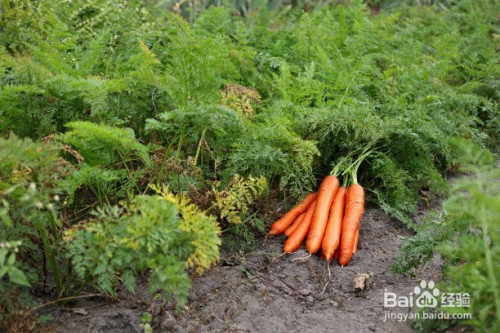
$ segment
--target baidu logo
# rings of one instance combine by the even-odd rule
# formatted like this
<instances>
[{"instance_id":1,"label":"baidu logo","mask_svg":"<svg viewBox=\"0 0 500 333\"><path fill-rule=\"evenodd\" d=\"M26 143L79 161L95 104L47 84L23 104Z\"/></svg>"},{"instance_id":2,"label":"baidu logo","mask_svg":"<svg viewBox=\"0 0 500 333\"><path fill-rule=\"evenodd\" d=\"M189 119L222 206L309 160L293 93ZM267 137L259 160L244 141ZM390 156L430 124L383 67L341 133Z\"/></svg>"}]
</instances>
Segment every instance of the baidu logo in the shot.
<instances>
[{"instance_id":1,"label":"baidu logo","mask_svg":"<svg viewBox=\"0 0 500 333\"><path fill-rule=\"evenodd\" d=\"M399 295L386 289L384 292L384 307L389 308L393 308L397 307L404 308L411 308L415 307L422 308L436 308L437 306L446 307L470 307L470 293L444 293L440 291L432 280L427 281L423 279L418 285L414 287L412 292L408 295Z\"/></svg>"},{"instance_id":2,"label":"baidu logo","mask_svg":"<svg viewBox=\"0 0 500 333\"><path fill-rule=\"evenodd\" d=\"M404 295L397 295L396 293L385 290L384 295L384 307L399 307L403 308L414 307L427 307L432 308L437 307L438 303L438 299L440 292L438 288L435 288L435 284L432 280L428 281L422 280L418 286L414 287L413 291L408 296Z\"/></svg>"},{"instance_id":3,"label":"baidu logo","mask_svg":"<svg viewBox=\"0 0 500 333\"><path fill-rule=\"evenodd\" d=\"M449 313L443 310L443 308L450 307L469 308L471 299L470 294L465 292L459 293L455 293L441 292L432 280L423 280L407 295L399 295L386 289L384 293L383 307L391 309L385 312L384 321L389 320L394 320L403 321L417 319L471 319L473 315L469 312L457 312ZM397 310L397 308L410 308L417 309L422 308L427 310L421 312L417 311Z\"/></svg>"},{"instance_id":4,"label":"baidu logo","mask_svg":"<svg viewBox=\"0 0 500 333\"><path fill-rule=\"evenodd\" d=\"M420 281L420 286L416 286L414 289L414 294L416 298L415 303L417 307L430 307L435 308L438 304L438 299L440 292L438 288L434 288L435 285L433 281L426 282L425 280Z\"/></svg>"}]
</instances>

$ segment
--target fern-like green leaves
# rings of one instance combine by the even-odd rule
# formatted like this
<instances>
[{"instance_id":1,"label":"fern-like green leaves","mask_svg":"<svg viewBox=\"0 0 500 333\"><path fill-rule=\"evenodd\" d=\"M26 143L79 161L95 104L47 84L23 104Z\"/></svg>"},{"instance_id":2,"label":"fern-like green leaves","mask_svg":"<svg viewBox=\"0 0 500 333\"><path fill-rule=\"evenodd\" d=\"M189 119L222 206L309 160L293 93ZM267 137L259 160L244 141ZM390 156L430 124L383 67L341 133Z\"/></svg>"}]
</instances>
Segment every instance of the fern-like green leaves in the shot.
<instances>
[{"instance_id":1,"label":"fern-like green leaves","mask_svg":"<svg viewBox=\"0 0 500 333\"><path fill-rule=\"evenodd\" d=\"M85 162L92 166L99 165L110 167L126 168L127 164L135 162L148 163L149 157L147 147L139 143L135 138L133 130L129 128L114 128L103 125L98 125L93 123L80 121L65 124L70 129L63 137L63 142L73 145L78 152L83 155Z\"/></svg>"},{"instance_id":2,"label":"fern-like green leaves","mask_svg":"<svg viewBox=\"0 0 500 333\"><path fill-rule=\"evenodd\" d=\"M77 227L65 232L67 255L81 278L94 280L98 288L113 295L120 281L132 292L135 286L135 277L149 269L151 273L149 286L152 291L163 290L167 297L175 296L180 308L186 301L190 285L186 270L189 266L201 273L219 259L218 249L220 244L219 229L214 218L208 217L186 199L173 195L165 189L156 189L158 195L148 196L144 195L136 196L124 207L113 206L98 211L96 218L81 229Z\"/></svg>"},{"instance_id":3,"label":"fern-like green leaves","mask_svg":"<svg viewBox=\"0 0 500 333\"><path fill-rule=\"evenodd\" d=\"M0 32L0 215L0 241L23 241L13 267L23 271L28 281L43 281L37 262L45 262L60 297L81 280L63 275L59 266L71 265L85 283L112 294L121 282L132 291L138 274L150 271L150 287L185 301L189 286L186 267L202 272L218 259L219 231L216 221L186 199L218 215L229 234L239 234L245 243L252 240L254 230L263 231L266 212L255 210L267 187L298 198L313 190L318 183L344 157L369 145L373 151L359 167L358 180L367 190L367 199L376 202L383 210L420 232L420 227L413 220L422 187L434 193L448 193L446 174L459 166L467 144L455 144L456 137L497 153L500 139L497 1L482 0L398 2L393 0L353 1L293 1L294 6L281 6L289 1L221 1L91 0L14 0L1 3ZM402 265L405 269L430 256L436 244L447 238L435 228L412 240L413 252ZM448 225L472 219L450 199ZM491 203L467 183L465 187L476 201L465 207L490 209ZM457 234L456 241L475 251L468 259L472 263L483 250ZM486 267L470 268L470 275L482 279ZM451 249L440 249L452 262L459 255ZM68 241L60 242L64 230ZM488 297L482 286L481 297ZM14 279L24 281L19 273Z\"/></svg>"}]
</instances>

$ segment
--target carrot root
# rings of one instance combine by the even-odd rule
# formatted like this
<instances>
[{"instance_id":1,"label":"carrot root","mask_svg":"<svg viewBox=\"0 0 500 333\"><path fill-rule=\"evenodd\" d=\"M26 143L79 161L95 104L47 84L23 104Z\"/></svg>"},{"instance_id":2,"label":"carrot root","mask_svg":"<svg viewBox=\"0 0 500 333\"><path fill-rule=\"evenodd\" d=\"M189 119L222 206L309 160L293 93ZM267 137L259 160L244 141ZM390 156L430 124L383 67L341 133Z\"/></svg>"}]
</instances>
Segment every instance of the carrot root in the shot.
<instances>
[{"instance_id":1,"label":"carrot root","mask_svg":"<svg viewBox=\"0 0 500 333\"><path fill-rule=\"evenodd\" d=\"M352 184L347 191L345 214L342 224L339 263L342 267L348 264L352 256L356 234L359 228L364 208L364 189L358 184Z\"/></svg>"},{"instance_id":2,"label":"carrot root","mask_svg":"<svg viewBox=\"0 0 500 333\"><path fill-rule=\"evenodd\" d=\"M306 248L309 253L316 253L320 249L327 224L330 209L332 202L339 187L339 182L336 176L328 175L322 182L318 191L316 202L316 206L312 220L310 230L308 236L307 235Z\"/></svg>"},{"instance_id":3,"label":"carrot root","mask_svg":"<svg viewBox=\"0 0 500 333\"><path fill-rule=\"evenodd\" d=\"M278 235L282 233L295 221L298 216L306 211L316 199L316 193L311 193L299 204L293 208L289 211L273 224L269 233L271 235Z\"/></svg>"},{"instance_id":4,"label":"carrot root","mask_svg":"<svg viewBox=\"0 0 500 333\"><path fill-rule=\"evenodd\" d=\"M284 234L287 236L289 236L295 231L302 221L305 214L306 213L302 213L302 214L298 216L296 220L292 223L292 225L285 230Z\"/></svg>"},{"instance_id":5,"label":"carrot root","mask_svg":"<svg viewBox=\"0 0 500 333\"><path fill-rule=\"evenodd\" d=\"M332 205L330 209L330 214L328 220L327 225L322 243L322 251L330 263L335 252L339 245L342 225L342 221L344 216L345 204L345 200L347 189L344 187L340 187L337 192L333 201Z\"/></svg>"},{"instance_id":6,"label":"carrot root","mask_svg":"<svg viewBox=\"0 0 500 333\"><path fill-rule=\"evenodd\" d=\"M357 230L354 242L353 250L353 254L357 253L358 247L359 236L360 232L360 228L357 229L359 230Z\"/></svg>"},{"instance_id":7,"label":"carrot root","mask_svg":"<svg viewBox=\"0 0 500 333\"><path fill-rule=\"evenodd\" d=\"M316 205L316 201L311 204L311 205L307 211L305 216L304 216L303 220L294 232L290 236L286 241L283 249L285 253L291 253L297 250L302 242L306 237L310 227L314 210Z\"/></svg>"}]
</instances>

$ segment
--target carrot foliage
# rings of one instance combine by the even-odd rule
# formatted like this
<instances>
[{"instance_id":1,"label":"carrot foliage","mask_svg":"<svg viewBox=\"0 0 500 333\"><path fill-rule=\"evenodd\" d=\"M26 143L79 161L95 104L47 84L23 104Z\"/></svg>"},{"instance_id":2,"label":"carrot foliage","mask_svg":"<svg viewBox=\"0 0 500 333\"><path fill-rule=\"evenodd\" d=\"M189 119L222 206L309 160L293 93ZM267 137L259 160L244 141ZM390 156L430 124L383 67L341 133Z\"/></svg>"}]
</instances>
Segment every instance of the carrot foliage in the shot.
<instances>
[{"instance_id":1,"label":"carrot foliage","mask_svg":"<svg viewBox=\"0 0 500 333\"><path fill-rule=\"evenodd\" d=\"M0 313L14 312L15 291L33 281L58 297L76 294L85 287L94 287L112 295L121 283L132 289L136 276L151 271L152 290L178 291L175 298L183 303L190 283L185 268L215 262L219 228L231 239L239 234L246 246L271 218L285 197L288 206L312 191L315 184L347 155L356 160L358 151L368 146L373 151L358 167L356 180L366 188L367 199L416 230L413 219L423 191L438 194L448 193L447 175L457 170L463 151L453 143L457 137L497 154L500 131L497 46L499 2L483 0L441 1L242 1L72 0L13 0L0 3L0 245L0 267L1 275ZM186 230L178 203L164 199L171 195L192 200L206 226L194 224ZM144 241L152 246L131 242L142 232L137 225L145 223ZM160 238L173 250L167 253L154 240ZM73 231L74 243L61 239L67 230ZM152 229L157 226L173 228L173 234ZM45 288L48 275L54 279L55 288ZM208 254L201 250L203 241L210 246ZM134 252L151 255L135 260ZM86 251L95 241L97 252ZM159 211L172 217L163 220Z\"/></svg>"}]
</instances>

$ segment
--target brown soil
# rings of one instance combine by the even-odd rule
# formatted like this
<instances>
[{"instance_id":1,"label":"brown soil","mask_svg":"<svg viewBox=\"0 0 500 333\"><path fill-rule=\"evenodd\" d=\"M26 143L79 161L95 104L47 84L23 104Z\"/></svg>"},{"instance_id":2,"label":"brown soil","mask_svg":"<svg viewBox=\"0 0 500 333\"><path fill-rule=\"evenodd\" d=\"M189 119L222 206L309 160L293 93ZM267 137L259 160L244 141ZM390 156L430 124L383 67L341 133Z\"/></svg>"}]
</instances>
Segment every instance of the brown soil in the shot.
<instances>
[{"instance_id":1,"label":"brown soil","mask_svg":"<svg viewBox=\"0 0 500 333\"><path fill-rule=\"evenodd\" d=\"M303 248L292 255L280 256L285 238L281 236L258 240L254 251L240 256L230 253L222 253L219 265L194 280L187 307L181 313L175 313L172 305L153 302L146 289L144 280L135 295L124 294L119 302L110 303L98 298L92 299L82 299L72 305L70 309L56 308L44 310L57 319L50 324L61 332L142 332L140 316L146 311L153 312L153 327L155 332L329 332L413 332L407 321L384 320L386 311L383 307L383 297L384 289L403 295L409 294L421 279L441 280L440 260L436 257L413 277L390 273L390 267L396 257L401 239L412 235L404 226L376 208L369 206L363 216L358 254L354 255L349 265L343 268L335 264L330 265L330 277L324 261L317 256L302 259L307 254ZM356 275L366 272L369 276L365 290L354 291L353 282Z\"/></svg>"}]
</instances>

